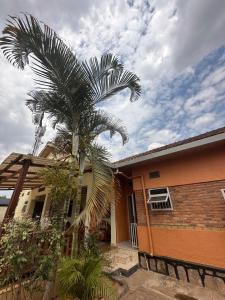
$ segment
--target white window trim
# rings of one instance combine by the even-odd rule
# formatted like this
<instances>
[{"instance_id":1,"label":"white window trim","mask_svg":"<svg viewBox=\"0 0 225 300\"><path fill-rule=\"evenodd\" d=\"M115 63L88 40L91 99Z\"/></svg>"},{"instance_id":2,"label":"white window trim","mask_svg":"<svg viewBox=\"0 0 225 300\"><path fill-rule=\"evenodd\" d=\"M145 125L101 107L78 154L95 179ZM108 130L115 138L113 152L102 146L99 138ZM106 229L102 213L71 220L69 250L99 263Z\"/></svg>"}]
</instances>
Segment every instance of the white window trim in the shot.
<instances>
[{"instance_id":1,"label":"white window trim","mask_svg":"<svg viewBox=\"0 0 225 300\"><path fill-rule=\"evenodd\" d=\"M221 189L221 192L223 196L223 197L225 201L225 189Z\"/></svg>"},{"instance_id":2,"label":"white window trim","mask_svg":"<svg viewBox=\"0 0 225 300\"><path fill-rule=\"evenodd\" d=\"M149 204L152 211L169 211L173 210L173 206L170 194L169 189L168 187L160 187L158 188L154 188L148 189L148 193L149 199L148 197L147 203ZM154 201L154 199L152 202L152 198L156 197L160 196L159 195L152 195L149 193L153 190L158 190L161 189L166 189L167 191L167 193L160 194L161 197L162 196L167 196L165 200L158 201ZM164 203L168 201L169 199L171 207L172 208L161 208L157 209L151 207L153 206L150 204L157 203Z\"/></svg>"}]
</instances>

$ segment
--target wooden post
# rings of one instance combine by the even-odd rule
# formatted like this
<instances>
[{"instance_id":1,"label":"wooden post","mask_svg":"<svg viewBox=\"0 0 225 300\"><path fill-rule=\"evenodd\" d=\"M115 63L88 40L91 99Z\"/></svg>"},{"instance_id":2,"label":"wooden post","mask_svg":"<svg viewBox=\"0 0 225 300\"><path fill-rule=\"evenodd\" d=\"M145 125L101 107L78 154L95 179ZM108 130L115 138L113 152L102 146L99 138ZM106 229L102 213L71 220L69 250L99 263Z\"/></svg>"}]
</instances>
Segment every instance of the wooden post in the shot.
<instances>
[{"instance_id":1,"label":"wooden post","mask_svg":"<svg viewBox=\"0 0 225 300\"><path fill-rule=\"evenodd\" d=\"M6 211L2 224L2 225L6 223L9 219L13 218L14 214L15 214L15 210L18 202L19 196L22 190L24 181L26 177L31 161L29 160L24 160L21 168L19 174L15 188L11 197L11 199ZM0 236L2 231L3 230L0 230Z\"/></svg>"}]
</instances>

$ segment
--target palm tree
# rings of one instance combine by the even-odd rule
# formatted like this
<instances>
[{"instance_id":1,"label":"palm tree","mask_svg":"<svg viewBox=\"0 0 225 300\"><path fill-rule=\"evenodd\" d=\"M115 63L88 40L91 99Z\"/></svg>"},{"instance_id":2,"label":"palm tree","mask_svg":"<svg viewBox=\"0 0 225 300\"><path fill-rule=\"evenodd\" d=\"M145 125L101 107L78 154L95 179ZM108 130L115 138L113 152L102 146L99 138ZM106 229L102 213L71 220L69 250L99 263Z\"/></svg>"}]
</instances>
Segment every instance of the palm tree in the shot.
<instances>
[{"instance_id":1,"label":"palm tree","mask_svg":"<svg viewBox=\"0 0 225 300\"><path fill-rule=\"evenodd\" d=\"M92 177L92 191L83 211L80 213L78 219L76 214L76 223L79 223L80 220L89 219L94 212L97 220L101 220L101 217L109 207L109 193L110 195L113 179L113 175L108 158L109 154L105 148L96 142L96 138L103 133L109 131L111 138L116 132L121 135L123 143L127 142L128 137L127 136L126 130L120 123L120 121L100 110L97 110L87 116L83 122L79 124L79 135L80 139L79 148L79 155L82 160L79 171L81 181L82 181L85 169L85 163L91 167L92 171L91 173ZM72 131L70 124L66 124L66 127L57 127L57 134L54 143L59 153L72 154ZM78 187L78 193L81 193L82 182ZM78 210L80 209L81 203L78 202ZM81 196L76 198L81 199Z\"/></svg>"},{"instance_id":2,"label":"palm tree","mask_svg":"<svg viewBox=\"0 0 225 300\"><path fill-rule=\"evenodd\" d=\"M53 120L53 127L59 124L64 125L69 131L72 137L71 151L74 162L79 166L80 173L79 180L79 185L81 188L85 158L88 157L92 162L92 169L101 170L94 172L95 178L98 182L98 186L101 192L100 184L104 187L108 185L106 178L109 171L106 167L107 160L105 157L107 153L105 149L93 142L94 140L89 134L85 135L85 131L87 120L91 120L92 116L97 117L96 107L103 101L106 101L112 96L123 90L130 89L130 101L134 101L139 98L141 91L138 77L131 72L127 71L117 57L111 54L103 54L99 60L95 57L87 61L79 61L73 52L58 36L53 30L30 15L25 15L22 17L10 17L3 31L3 37L0 38L0 45L6 58L15 66L20 69L24 69L26 65L30 65L36 76L35 81L39 89L30 93L31 97L27 103L35 113L43 113ZM77 203L76 216L79 212L80 193L78 188ZM97 204L95 196L88 203L91 208L91 201ZM88 150L84 150L86 145L88 145ZM87 142L88 138L92 142ZM111 133L115 130L112 128Z\"/></svg>"},{"instance_id":3,"label":"palm tree","mask_svg":"<svg viewBox=\"0 0 225 300\"><path fill-rule=\"evenodd\" d=\"M81 256L77 258L69 259L71 258L65 258L62 260L58 270L57 277L58 287L59 293L67 299L78 299L82 300L97 299L117 299L116 294L109 279L104 275L102 271L103 265L103 261L101 257L94 257L92 254L87 256Z\"/></svg>"}]
</instances>

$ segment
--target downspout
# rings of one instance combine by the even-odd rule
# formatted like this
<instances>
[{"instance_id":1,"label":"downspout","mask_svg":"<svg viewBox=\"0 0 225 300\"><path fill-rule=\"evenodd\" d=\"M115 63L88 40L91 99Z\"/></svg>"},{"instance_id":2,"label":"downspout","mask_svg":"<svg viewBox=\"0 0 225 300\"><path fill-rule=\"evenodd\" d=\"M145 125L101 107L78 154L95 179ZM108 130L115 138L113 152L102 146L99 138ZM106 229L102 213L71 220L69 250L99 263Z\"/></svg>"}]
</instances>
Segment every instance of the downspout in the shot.
<instances>
[{"instance_id":1,"label":"downspout","mask_svg":"<svg viewBox=\"0 0 225 300\"><path fill-rule=\"evenodd\" d=\"M139 178L141 179L141 183L144 200L145 210L147 223L148 235L148 240L149 244L150 254L152 256L154 255L153 242L152 234L151 223L149 214L147 204L147 200L145 190L145 186L144 179L143 175L129 176L128 176L122 172L121 172L117 170L114 174L119 174L126 178L130 180L137 178Z\"/></svg>"}]
</instances>

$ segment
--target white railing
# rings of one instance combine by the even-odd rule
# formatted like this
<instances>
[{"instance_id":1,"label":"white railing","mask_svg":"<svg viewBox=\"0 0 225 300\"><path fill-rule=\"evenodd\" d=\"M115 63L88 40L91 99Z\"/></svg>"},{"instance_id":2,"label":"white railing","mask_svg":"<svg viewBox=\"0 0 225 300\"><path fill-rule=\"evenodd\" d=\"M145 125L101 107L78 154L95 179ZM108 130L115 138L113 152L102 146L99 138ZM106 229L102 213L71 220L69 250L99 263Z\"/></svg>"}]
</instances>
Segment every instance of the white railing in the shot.
<instances>
[{"instance_id":1,"label":"white railing","mask_svg":"<svg viewBox=\"0 0 225 300\"><path fill-rule=\"evenodd\" d=\"M130 223L130 233L131 243L133 248L138 248L138 244L137 231L137 223Z\"/></svg>"}]
</instances>

